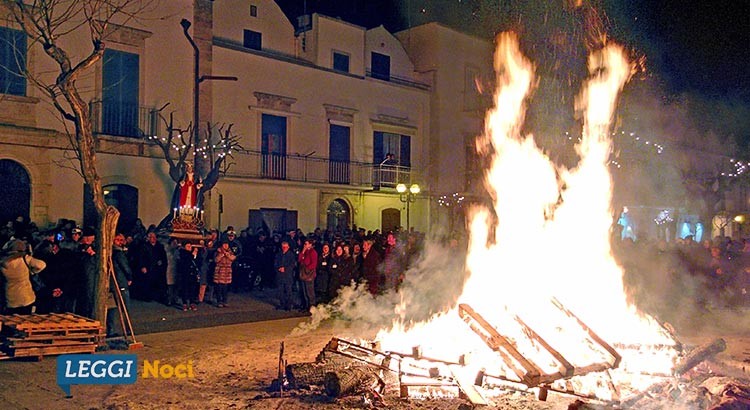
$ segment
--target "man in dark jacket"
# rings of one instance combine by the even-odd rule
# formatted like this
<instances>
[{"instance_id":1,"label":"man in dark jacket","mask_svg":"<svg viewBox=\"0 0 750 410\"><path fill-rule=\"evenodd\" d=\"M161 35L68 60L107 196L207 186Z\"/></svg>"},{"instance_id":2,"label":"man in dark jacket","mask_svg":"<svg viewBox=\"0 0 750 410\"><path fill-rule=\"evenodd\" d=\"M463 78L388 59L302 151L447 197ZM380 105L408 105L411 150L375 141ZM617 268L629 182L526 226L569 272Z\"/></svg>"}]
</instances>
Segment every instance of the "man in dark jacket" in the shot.
<instances>
[{"instance_id":1,"label":"man in dark jacket","mask_svg":"<svg viewBox=\"0 0 750 410\"><path fill-rule=\"evenodd\" d=\"M297 259L296 254L290 250L290 245L288 241L281 241L281 250L277 253L275 258L274 267L277 277L277 282L279 286L279 309L291 310L292 306L292 286L294 279L294 275Z\"/></svg>"},{"instance_id":2,"label":"man in dark jacket","mask_svg":"<svg viewBox=\"0 0 750 410\"><path fill-rule=\"evenodd\" d=\"M96 283L96 279L98 275L97 260L94 244L96 231L91 227L87 227L83 229L81 240L79 244L78 253L81 263L83 276L81 276L82 284L77 295L76 306L76 313L82 316L93 318L95 307L93 303Z\"/></svg>"},{"instance_id":3,"label":"man in dark jacket","mask_svg":"<svg viewBox=\"0 0 750 410\"><path fill-rule=\"evenodd\" d=\"M137 285L137 297L147 301L155 300L167 304L166 282L167 256L164 246L157 239L156 232L149 232L147 235L147 241L141 246L140 251L138 267L138 271L133 278Z\"/></svg>"}]
</instances>

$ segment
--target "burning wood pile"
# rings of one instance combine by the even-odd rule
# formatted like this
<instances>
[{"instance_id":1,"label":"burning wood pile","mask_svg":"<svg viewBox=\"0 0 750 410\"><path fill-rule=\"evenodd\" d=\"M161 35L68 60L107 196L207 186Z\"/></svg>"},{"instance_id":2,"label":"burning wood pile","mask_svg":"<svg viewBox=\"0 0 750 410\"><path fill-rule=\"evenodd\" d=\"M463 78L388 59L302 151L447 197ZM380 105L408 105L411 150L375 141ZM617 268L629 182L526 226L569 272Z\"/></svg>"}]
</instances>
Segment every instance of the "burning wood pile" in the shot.
<instances>
[{"instance_id":1,"label":"burning wood pile","mask_svg":"<svg viewBox=\"0 0 750 410\"><path fill-rule=\"evenodd\" d=\"M530 342L538 348L535 355L524 355L519 343L493 326L467 304L460 305L458 311L467 326L485 343L485 347L501 358L505 368L486 368L483 363L474 363L472 351L455 358L430 357L423 352L427 347L415 346L408 352L383 350L377 342L356 342L334 337L317 356L315 362L287 364L284 358L283 343L279 359L279 377L271 386L278 396L293 390L328 396L333 400L359 395L369 402L384 402L387 398L412 399L460 399L473 406L492 406L497 398L513 393L532 396L545 402L550 394L570 399L569 409L597 409L692 408L733 409L750 407L750 386L738 379L719 377L703 363L726 349L726 343L721 339L683 351L678 357L672 374L653 374L645 373L624 375L620 369L622 355L655 354L646 346L633 345L612 347L557 301L553 302L561 312L576 322L588 349L603 360L582 366L570 362L575 353L559 350L528 326L518 317L514 318ZM626 377L647 379L648 386L623 383ZM680 344L667 347L662 346L655 349L682 349Z\"/></svg>"},{"instance_id":2,"label":"burning wood pile","mask_svg":"<svg viewBox=\"0 0 750 410\"><path fill-rule=\"evenodd\" d=\"M667 327L629 303L622 280L622 270L610 252L613 183L609 168L613 148L610 128L619 94L635 69L623 48L605 41L588 56L589 73L575 107L581 113L582 133L575 147L579 162L571 168L554 163L530 135L521 135L527 102L535 87L534 66L521 52L517 38L509 32L498 37L495 58L496 83L495 106L487 114L484 133L477 141L477 151L491 160L484 181L494 209L479 205L469 211L467 256L461 294L428 312L440 312L416 319L409 312L418 299L432 299L436 293L423 288L442 284L427 272L409 288L410 271L400 290L390 323L381 323L375 344L332 339L314 363L286 364L281 353L277 390L311 387L336 398L366 392L370 401L391 395L404 398L462 398L474 405L489 405L508 392L534 393L540 401L552 393L576 398L575 408L708 408L721 405L722 398L735 408L749 408L746 383L715 379L707 369L692 370L725 348L723 339L695 349L684 349ZM358 312L371 297L356 302Z\"/></svg>"}]
</instances>

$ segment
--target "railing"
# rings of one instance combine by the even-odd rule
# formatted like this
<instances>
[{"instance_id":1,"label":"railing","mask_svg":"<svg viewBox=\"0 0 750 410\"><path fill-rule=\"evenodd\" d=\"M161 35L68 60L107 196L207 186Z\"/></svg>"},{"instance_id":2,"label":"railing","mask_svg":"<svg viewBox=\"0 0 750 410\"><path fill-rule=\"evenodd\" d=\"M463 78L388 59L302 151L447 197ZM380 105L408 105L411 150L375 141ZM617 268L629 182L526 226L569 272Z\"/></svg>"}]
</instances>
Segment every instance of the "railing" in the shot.
<instances>
[{"instance_id":1,"label":"railing","mask_svg":"<svg viewBox=\"0 0 750 410\"><path fill-rule=\"evenodd\" d=\"M382 73L378 72L374 72L369 69L366 72L366 76L377 79L390 82L396 84L412 87L418 88L424 90L429 90L430 86L426 84L410 79L400 77L389 74Z\"/></svg>"},{"instance_id":2,"label":"railing","mask_svg":"<svg viewBox=\"0 0 750 410\"><path fill-rule=\"evenodd\" d=\"M410 183L412 175L410 167L375 165L368 163L352 161L338 161L325 158L297 155L272 154L255 151L245 150L233 153L226 175L231 177L268 179L304 182L338 184L359 186L386 187L394 188L399 183Z\"/></svg>"},{"instance_id":3,"label":"railing","mask_svg":"<svg viewBox=\"0 0 750 410\"><path fill-rule=\"evenodd\" d=\"M133 104L127 104L116 102L108 102L97 100L89 103L94 133L118 136L140 138L146 136L159 135L159 129L160 123L158 113L158 109L151 107L146 107Z\"/></svg>"}]
</instances>

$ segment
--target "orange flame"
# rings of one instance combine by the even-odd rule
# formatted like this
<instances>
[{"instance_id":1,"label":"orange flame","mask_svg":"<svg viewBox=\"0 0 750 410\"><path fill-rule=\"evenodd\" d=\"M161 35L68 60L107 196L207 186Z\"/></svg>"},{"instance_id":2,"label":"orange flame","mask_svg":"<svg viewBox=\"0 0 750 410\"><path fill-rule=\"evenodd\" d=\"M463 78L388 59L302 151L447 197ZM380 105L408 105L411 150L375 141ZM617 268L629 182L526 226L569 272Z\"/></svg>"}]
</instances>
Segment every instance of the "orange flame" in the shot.
<instances>
[{"instance_id":1,"label":"orange flame","mask_svg":"<svg viewBox=\"0 0 750 410\"><path fill-rule=\"evenodd\" d=\"M515 34L505 33L498 36L495 60L498 88L494 97L495 107L487 113L485 134L478 141L478 147L492 147L494 155L486 177L487 188L492 195L497 224L493 227L492 211L477 207L470 218L470 236L467 270L471 273L458 302L468 304L498 329L509 335L524 355L538 355L543 363L547 360L535 345L523 345L520 335L524 332L511 318L518 316L546 340L567 352L572 363L579 367L599 360L598 353L589 346L581 346L578 327L571 325L550 300L558 300L610 344L673 345L676 341L654 320L627 303L622 280L622 271L612 256L610 246L612 182L607 164L611 149L610 126L619 93L634 70L621 47L610 44L589 57L590 78L580 96L577 108L584 111L583 136L576 148L580 161L574 169L557 168L535 143L533 136L520 136L526 108L525 102L534 84L533 65L521 54ZM390 350L403 351L419 344L443 358L456 357L469 351L480 357L482 367L502 369L507 365L459 320L454 310L408 330L398 323L392 330L377 335L383 347ZM631 371L670 373L676 353L672 348L663 353L643 359L626 357L620 367ZM552 362L544 371L555 372L555 366Z\"/></svg>"}]
</instances>

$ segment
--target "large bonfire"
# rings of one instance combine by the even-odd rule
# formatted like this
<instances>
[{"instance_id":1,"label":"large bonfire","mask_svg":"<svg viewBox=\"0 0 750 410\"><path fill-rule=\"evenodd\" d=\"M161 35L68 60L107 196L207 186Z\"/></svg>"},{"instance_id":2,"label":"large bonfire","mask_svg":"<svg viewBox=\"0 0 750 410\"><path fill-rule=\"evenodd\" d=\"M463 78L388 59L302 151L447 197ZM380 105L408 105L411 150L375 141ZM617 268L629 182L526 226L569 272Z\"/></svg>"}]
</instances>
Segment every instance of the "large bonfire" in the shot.
<instances>
[{"instance_id":1,"label":"large bonfire","mask_svg":"<svg viewBox=\"0 0 750 410\"><path fill-rule=\"evenodd\" d=\"M493 198L493 210L476 207L470 217L470 239L466 266L469 276L455 307L420 324L395 322L389 329L380 331L376 338L385 351L408 351L418 344L426 356L451 360L470 357L464 369L468 376L481 370L509 380L519 380L515 356L489 347L486 341L464 323L467 310L479 315L507 338L523 357L538 363L543 373L570 376L550 352L559 352L575 369L596 369L595 363L606 363L619 369L608 374L616 383L640 388L637 374L671 374L677 354L674 339L655 320L628 303L623 284L623 272L614 259L610 247L612 179L607 166L611 148L610 126L619 93L631 75L632 68L620 46L610 44L592 54L588 62L590 77L580 95L577 108L583 112L582 138L576 149L579 158L578 167L567 169L556 166L535 143L533 136L521 135L527 99L534 83L534 68L519 50L517 38L506 32L498 37L495 59L498 86L494 97L495 107L487 114L485 134L478 140L479 149L489 150L493 162L486 174L487 187ZM604 345L623 347L615 354L594 341L602 340ZM601 397L608 393L592 392Z\"/></svg>"}]
</instances>

